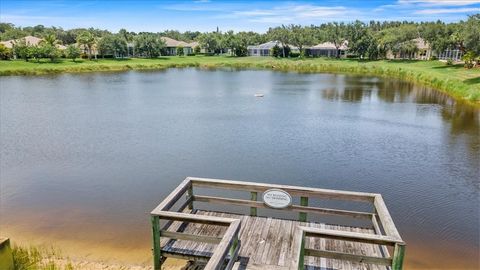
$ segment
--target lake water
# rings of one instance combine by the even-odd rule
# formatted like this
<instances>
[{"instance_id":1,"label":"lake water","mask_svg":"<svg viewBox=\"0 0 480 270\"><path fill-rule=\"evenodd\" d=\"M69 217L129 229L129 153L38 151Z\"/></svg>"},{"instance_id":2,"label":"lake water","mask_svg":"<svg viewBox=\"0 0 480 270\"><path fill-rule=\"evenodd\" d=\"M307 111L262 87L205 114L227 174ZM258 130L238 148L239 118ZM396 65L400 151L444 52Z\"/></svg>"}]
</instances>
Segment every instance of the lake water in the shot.
<instances>
[{"instance_id":1,"label":"lake water","mask_svg":"<svg viewBox=\"0 0 480 270\"><path fill-rule=\"evenodd\" d=\"M150 241L149 212L186 176L244 180L378 193L382 194L401 235L407 243L407 268L479 268L480 142L480 111L470 106L456 102L436 91L391 79L325 74L303 74L262 71L170 69L166 71L111 73L71 74L36 77L0 77L0 136L1 141L0 194L0 233L20 242L54 245L61 248L67 255L132 263L150 263ZM254 93L264 93L264 98L255 98Z\"/></svg>"}]
</instances>

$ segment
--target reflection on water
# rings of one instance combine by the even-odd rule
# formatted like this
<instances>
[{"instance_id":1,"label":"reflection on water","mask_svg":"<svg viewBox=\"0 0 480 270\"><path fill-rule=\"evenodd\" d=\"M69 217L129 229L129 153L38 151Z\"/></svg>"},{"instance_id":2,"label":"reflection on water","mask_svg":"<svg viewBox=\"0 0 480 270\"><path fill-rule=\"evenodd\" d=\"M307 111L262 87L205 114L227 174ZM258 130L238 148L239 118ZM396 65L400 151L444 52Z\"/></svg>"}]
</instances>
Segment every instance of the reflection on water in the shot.
<instances>
[{"instance_id":1,"label":"reflection on water","mask_svg":"<svg viewBox=\"0 0 480 270\"><path fill-rule=\"evenodd\" d=\"M407 266L421 268L479 268L480 111L436 91L397 80L342 75L281 73L268 71L204 71L193 69L172 69L159 72L136 72L0 78L0 196L0 233L22 240L58 244L67 252L103 259L119 258L135 262L149 262L150 233L147 213L187 175L260 181L382 193L402 236L408 243ZM255 93L265 93L265 98L254 98Z\"/></svg>"}]
</instances>

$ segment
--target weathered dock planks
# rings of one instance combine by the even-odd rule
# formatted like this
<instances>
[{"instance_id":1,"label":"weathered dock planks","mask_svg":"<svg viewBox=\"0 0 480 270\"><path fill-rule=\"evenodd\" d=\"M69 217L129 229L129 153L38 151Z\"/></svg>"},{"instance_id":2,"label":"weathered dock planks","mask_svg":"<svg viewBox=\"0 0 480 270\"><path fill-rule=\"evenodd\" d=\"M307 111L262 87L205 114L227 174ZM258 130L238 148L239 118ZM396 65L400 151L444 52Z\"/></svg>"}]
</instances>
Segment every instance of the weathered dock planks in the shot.
<instances>
[{"instance_id":1,"label":"weathered dock planks","mask_svg":"<svg viewBox=\"0 0 480 270\"><path fill-rule=\"evenodd\" d=\"M344 269L385 269L402 270L405 251L405 245L398 232L380 194L332 190L313 188L213 179L187 177L170 195L151 212L153 237L154 269L160 269L164 260L169 257L183 259L193 262L191 269L221 270L240 269L321 269L325 270ZM309 198L329 199L370 203L373 212L365 212L309 206ZM371 225L365 228L318 223L309 219L309 213L339 216L370 221ZM245 197L241 198L219 197L196 194L196 187L215 189L226 189L245 192ZM257 216L257 208L272 208L281 211L298 213L298 220ZM209 210L205 207L213 204L243 206L250 210L250 214L243 215ZM177 210L172 211L172 207L185 195L186 199ZM201 202L203 210L199 210L194 207L195 202ZM258 199L259 192L263 193L262 201ZM167 222L160 229L160 220ZM298 205L293 203L293 197L297 198Z\"/></svg>"},{"instance_id":2,"label":"weathered dock planks","mask_svg":"<svg viewBox=\"0 0 480 270\"><path fill-rule=\"evenodd\" d=\"M332 225L310 222L306 222L251 216L245 216L219 212L196 210L195 215L213 216L237 219L241 220L240 240L242 244L238 254L239 258L238 269L288 269L295 253L293 243L294 231L297 226L311 227L356 233L364 233L376 235L373 229ZM162 252L167 256L189 258L199 257L207 260L213 253L216 245L212 243L198 242L186 240L173 240L166 238L161 240ZM307 240L305 247L311 249L318 249L323 248L349 254L359 254L382 258L382 252L378 245L351 242L329 239L314 238ZM306 269L317 269L321 266L325 269L388 269L384 266L360 263L353 263L349 261L312 257L308 257L305 261ZM173 232L180 231L187 234L207 236L220 240L227 228L208 224L174 222L168 231Z\"/></svg>"}]
</instances>

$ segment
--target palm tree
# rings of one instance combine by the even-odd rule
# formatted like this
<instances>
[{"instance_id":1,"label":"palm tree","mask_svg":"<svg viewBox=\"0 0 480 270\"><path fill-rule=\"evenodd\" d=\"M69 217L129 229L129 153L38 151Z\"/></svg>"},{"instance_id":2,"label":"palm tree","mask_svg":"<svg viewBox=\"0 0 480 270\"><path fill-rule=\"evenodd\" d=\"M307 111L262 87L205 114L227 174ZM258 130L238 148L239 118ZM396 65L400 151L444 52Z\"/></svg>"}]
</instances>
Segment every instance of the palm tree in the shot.
<instances>
[{"instance_id":1,"label":"palm tree","mask_svg":"<svg viewBox=\"0 0 480 270\"><path fill-rule=\"evenodd\" d=\"M41 46L36 48L40 57L43 55L44 56L49 58L53 62L55 59L60 54L57 48L57 45L61 43L56 37L56 34L51 32L46 34L43 39L40 43ZM37 58L38 62L39 58Z\"/></svg>"},{"instance_id":2,"label":"palm tree","mask_svg":"<svg viewBox=\"0 0 480 270\"><path fill-rule=\"evenodd\" d=\"M55 46L61 43L59 42L61 41L57 40L55 33L48 33L50 34L46 34L43 39L43 42L51 46Z\"/></svg>"},{"instance_id":3,"label":"palm tree","mask_svg":"<svg viewBox=\"0 0 480 270\"><path fill-rule=\"evenodd\" d=\"M92 33L88 31L82 31L77 37L77 43L84 46L88 51L88 59L91 60L92 53L92 49L96 42L96 40Z\"/></svg>"}]
</instances>

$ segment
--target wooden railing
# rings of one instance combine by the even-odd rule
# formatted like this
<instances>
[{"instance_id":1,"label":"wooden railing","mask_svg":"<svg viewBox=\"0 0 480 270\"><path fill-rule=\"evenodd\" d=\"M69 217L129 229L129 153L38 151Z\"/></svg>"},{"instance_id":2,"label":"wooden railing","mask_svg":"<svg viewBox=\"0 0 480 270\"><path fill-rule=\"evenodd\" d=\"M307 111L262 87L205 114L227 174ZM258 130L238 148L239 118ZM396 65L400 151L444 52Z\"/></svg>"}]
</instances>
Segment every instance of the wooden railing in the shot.
<instances>
[{"instance_id":1,"label":"wooden railing","mask_svg":"<svg viewBox=\"0 0 480 270\"><path fill-rule=\"evenodd\" d=\"M194 202L198 202L236 205L250 207L250 215L257 216L257 208L269 208L265 203L258 201L258 195L270 189L280 189L300 198L300 205L291 205L281 210L299 213L298 221L307 221L308 213L334 215L370 220L376 234L367 234L323 229L299 226L296 231L295 238L297 248L292 265L292 269L303 269L304 256L311 256L353 261L391 266L395 270L402 269L405 245L398 232L380 194L331 190L303 187L227 180L187 177L167 198L151 212L153 235L154 269L160 269L162 262L162 257L160 245L160 237L218 244L212 256L208 260L205 269L231 269L236 258L241 244L239 240L240 221L236 219L198 215L182 212L186 209L193 209ZM315 237L376 244L380 246L383 257L374 257L323 250L317 250L305 248L305 237ZM172 232L167 230L173 221L177 221L218 225L228 227L222 238L187 234L180 232ZM363 212L308 206L309 198L329 199L366 202L371 203L374 208L374 212ZM215 189L223 189L250 192L250 200L207 196L193 194L196 187ZM187 199L176 212L169 210L186 194ZM387 246L394 246L393 257L390 257ZM160 219L168 221L163 228L158 227ZM381 226L386 233L382 233Z\"/></svg>"}]
</instances>

